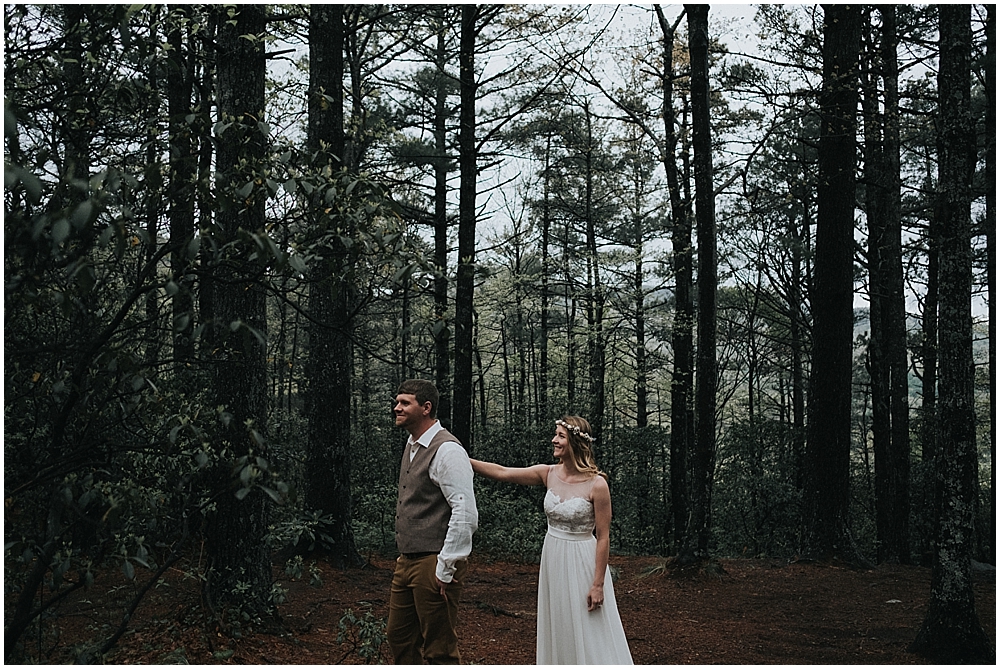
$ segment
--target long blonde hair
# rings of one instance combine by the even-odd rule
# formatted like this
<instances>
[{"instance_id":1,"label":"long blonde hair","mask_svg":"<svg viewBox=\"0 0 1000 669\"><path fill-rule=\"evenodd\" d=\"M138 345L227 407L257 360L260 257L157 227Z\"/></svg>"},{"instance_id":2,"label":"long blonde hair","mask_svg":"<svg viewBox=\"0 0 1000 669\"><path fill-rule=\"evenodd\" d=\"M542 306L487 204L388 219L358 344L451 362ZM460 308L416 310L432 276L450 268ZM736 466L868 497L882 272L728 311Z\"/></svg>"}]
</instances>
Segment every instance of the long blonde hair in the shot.
<instances>
[{"instance_id":1,"label":"long blonde hair","mask_svg":"<svg viewBox=\"0 0 1000 669\"><path fill-rule=\"evenodd\" d=\"M593 454L592 445L595 441L592 435L592 430L588 421L580 416L564 416L555 423L563 428L567 431L569 447L565 458L570 466L583 473L593 476L601 476L607 479L607 475L597 467ZM562 464L564 458L558 458Z\"/></svg>"}]
</instances>

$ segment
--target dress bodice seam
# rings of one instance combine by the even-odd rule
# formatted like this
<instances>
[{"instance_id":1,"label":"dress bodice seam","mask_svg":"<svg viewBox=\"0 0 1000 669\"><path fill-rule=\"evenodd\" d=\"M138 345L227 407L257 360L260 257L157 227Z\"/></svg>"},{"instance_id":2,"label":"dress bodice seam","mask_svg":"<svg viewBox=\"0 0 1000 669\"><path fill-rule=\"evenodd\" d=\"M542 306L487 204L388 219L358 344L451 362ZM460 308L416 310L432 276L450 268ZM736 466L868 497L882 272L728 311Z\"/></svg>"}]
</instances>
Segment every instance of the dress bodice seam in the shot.
<instances>
[{"instance_id":1,"label":"dress bodice seam","mask_svg":"<svg viewBox=\"0 0 1000 669\"><path fill-rule=\"evenodd\" d=\"M550 488L546 491L552 494L558 501L559 504L564 504L574 500L580 499L585 501L589 504L593 504L593 500L589 498L585 497L571 497L567 499L563 499L559 494Z\"/></svg>"},{"instance_id":2,"label":"dress bodice seam","mask_svg":"<svg viewBox=\"0 0 1000 669\"><path fill-rule=\"evenodd\" d=\"M556 469L557 465L550 465L550 472L560 481L568 485L578 485L592 482L596 475L589 478L583 481L576 482L572 482L568 481L560 476L556 473Z\"/></svg>"}]
</instances>

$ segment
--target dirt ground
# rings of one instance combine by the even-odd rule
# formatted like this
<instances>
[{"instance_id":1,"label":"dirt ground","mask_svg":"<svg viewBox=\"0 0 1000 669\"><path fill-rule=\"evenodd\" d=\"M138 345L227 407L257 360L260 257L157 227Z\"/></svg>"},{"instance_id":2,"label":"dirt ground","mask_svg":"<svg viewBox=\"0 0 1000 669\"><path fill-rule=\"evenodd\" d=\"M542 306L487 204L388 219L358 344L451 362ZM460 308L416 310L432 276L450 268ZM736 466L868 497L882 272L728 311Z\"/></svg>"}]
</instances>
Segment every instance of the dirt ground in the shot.
<instances>
[{"instance_id":1,"label":"dirt ground","mask_svg":"<svg viewBox=\"0 0 1000 669\"><path fill-rule=\"evenodd\" d=\"M635 664L922 664L923 660L906 651L925 615L929 592L930 570L918 567L884 566L871 570L774 560L723 560L724 574L675 576L658 569L659 558L611 557L619 573L614 588ZM368 610L376 619L386 615L392 560L371 555L369 567L341 571L319 562L322 586L310 585L308 576L293 581L276 565L275 576L287 591L288 601L279 607L284 629L268 633L256 630L234 640L199 623L197 585L178 571L138 611L132 628L106 660L116 664L355 664L365 662L357 650L357 626L347 625L348 641L337 643L339 622L348 608L360 619ZM465 664L534 664L537 565L472 559L460 611L460 648ZM995 577L977 579L975 595L981 623L996 645ZM82 630L88 615L85 603L69 618ZM99 602L88 600L94 618L101 607ZM390 661L384 646L380 661ZM68 628L62 642L70 642Z\"/></svg>"}]
</instances>

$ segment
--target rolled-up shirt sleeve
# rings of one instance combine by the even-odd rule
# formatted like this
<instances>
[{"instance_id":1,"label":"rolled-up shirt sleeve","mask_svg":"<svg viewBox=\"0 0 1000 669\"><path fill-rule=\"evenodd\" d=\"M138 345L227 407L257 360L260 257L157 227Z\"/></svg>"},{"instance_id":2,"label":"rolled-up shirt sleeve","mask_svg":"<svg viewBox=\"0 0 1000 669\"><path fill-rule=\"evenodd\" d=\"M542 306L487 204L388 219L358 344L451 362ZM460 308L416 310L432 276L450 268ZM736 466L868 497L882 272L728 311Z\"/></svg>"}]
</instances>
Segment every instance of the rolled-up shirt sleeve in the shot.
<instances>
[{"instance_id":1,"label":"rolled-up shirt sleeve","mask_svg":"<svg viewBox=\"0 0 1000 669\"><path fill-rule=\"evenodd\" d=\"M446 584L452 581L456 568L456 562L469 556L472 550L472 537L478 526L478 514L473 485L473 472L468 455L462 446L455 442L446 442L440 446L428 470L431 479L441 490L451 508L451 515L443 546L438 556L436 571L437 578Z\"/></svg>"}]
</instances>

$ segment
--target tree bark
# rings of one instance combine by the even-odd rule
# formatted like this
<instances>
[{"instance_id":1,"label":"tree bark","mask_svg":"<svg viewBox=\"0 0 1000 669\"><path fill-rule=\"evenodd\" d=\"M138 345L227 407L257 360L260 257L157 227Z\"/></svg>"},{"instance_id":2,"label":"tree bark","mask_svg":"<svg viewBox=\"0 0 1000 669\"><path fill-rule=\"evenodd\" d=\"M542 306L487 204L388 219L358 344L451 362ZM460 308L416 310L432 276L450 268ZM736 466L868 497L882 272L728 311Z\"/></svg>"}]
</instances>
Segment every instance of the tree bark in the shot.
<instances>
[{"instance_id":1,"label":"tree bark","mask_svg":"<svg viewBox=\"0 0 1000 669\"><path fill-rule=\"evenodd\" d=\"M926 464L933 461L936 442L938 339L939 275L940 215L939 206L935 207L928 224L927 239L927 284L922 316L922 331L923 339L921 347L923 367L922 371L921 438L921 458Z\"/></svg>"},{"instance_id":2,"label":"tree bark","mask_svg":"<svg viewBox=\"0 0 1000 669\"><path fill-rule=\"evenodd\" d=\"M308 301L310 317L308 361L305 404L307 423L306 503L310 508L320 512L325 520L324 531L332 540L332 545L324 546L334 563L342 566L364 564L356 549L351 524L351 391L353 380L353 335L357 288L354 284L354 259L350 248L342 241L354 234L352 223L336 218L336 209L318 198L311 207L317 234L323 235L316 265L312 272ZM343 4L317 4L310 7L309 39L310 45L310 75L307 143L314 160L315 173L329 175L335 188L341 185L341 176L350 173L345 158L344 109L344 25Z\"/></svg>"},{"instance_id":3,"label":"tree bark","mask_svg":"<svg viewBox=\"0 0 1000 669\"><path fill-rule=\"evenodd\" d=\"M434 256L437 273L434 279L435 324L434 329L435 351L435 381L439 394L438 417L446 428L451 428L452 399L451 394L451 331L447 321L448 298L448 245L447 184L450 161L447 154L447 71L446 28L443 15L438 30L435 56L438 73L438 82L435 95L434 136L437 159L434 166L435 181L434 196Z\"/></svg>"},{"instance_id":4,"label":"tree bark","mask_svg":"<svg viewBox=\"0 0 1000 669\"><path fill-rule=\"evenodd\" d=\"M545 159L543 178L543 191L540 249L541 264L540 289L539 365L539 377L537 385L538 395L538 412L539 422L549 418L548 397L549 372L548 367L549 314L550 290L548 281L551 264L549 255L551 223L550 202L551 134L546 138Z\"/></svg>"},{"instance_id":5,"label":"tree bark","mask_svg":"<svg viewBox=\"0 0 1000 669\"><path fill-rule=\"evenodd\" d=\"M636 375L635 382L636 404L636 426L641 429L648 426L648 398L646 340L646 322L644 296L643 237L642 220L638 215L635 222L635 270L633 287L635 304L635 353Z\"/></svg>"},{"instance_id":6,"label":"tree bark","mask_svg":"<svg viewBox=\"0 0 1000 669\"><path fill-rule=\"evenodd\" d=\"M604 328L605 298L600 272L596 226L598 214L595 209L594 196L596 169L594 158L595 141L593 133L593 113L588 103L584 103L583 109L586 135L586 146L584 150L585 188L584 213L585 224L587 271L587 297L586 310L588 326L587 341L590 404L587 417L596 440L602 440L606 399L605 370L606 347Z\"/></svg>"},{"instance_id":7,"label":"tree bark","mask_svg":"<svg viewBox=\"0 0 1000 669\"><path fill-rule=\"evenodd\" d=\"M202 332L199 343L199 350L204 358L214 349L214 310L213 303L214 285L213 278L215 250L210 242L213 228L214 205L211 186L214 146L211 135L213 124L212 115L216 74L214 65L216 60L214 46L221 17L218 12L208 10L206 18L206 38L203 43L203 70L197 80L197 92L200 109L196 119L198 126L198 157L196 198L198 225L202 242L199 247L198 268L198 315L200 324L207 325Z\"/></svg>"},{"instance_id":8,"label":"tree bark","mask_svg":"<svg viewBox=\"0 0 1000 669\"><path fill-rule=\"evenodd\" d=\"M663 158L670 200L672 259L675 283L674 292L674 316L671 332L671 344L673 352L673 370L670 389L670 499L672 540L678 549L683 541L688 515L688 470L687 458L694 429L694 416L691 405L693 382L693 336L694 310L692 296L693 255L691 239L692 227L689 206L682 194L677 166L677 121L673 106L673 89L674 75L673 56L675 28L667 22L659 5L654 4L663 36L663 119L665 135L665 147Z\"/></svg>"},{"instance_id":9,"label":"tree bark","mask_svg":"<svg viewBox=\"0 0 1000 669\"><path fill-rule=\"evenodd\" d=\"M478 5L462 5L460 48L460 93L461 101L459 142L460 146L459 241L455 305L455 359L452 431L467 448L471 447L473 388L473 311L476 239L477 154L476 141L476 109L477 88L475 68L475 49L477 30Z\"/></svg>"},{"instance_id":10,"label":"tree bark","mask_svg":"<svg viewBox=\"0 0 1000 669\"><path fill-rule=\"evenodd\" d=\"M578 356L576 340L576 327L577 299L572 287L574 283L574 278L570 265L570 257L569 242L570 236L569 221L567 218L563 231L562 247L563 273L564 277L563 300L565 307L567 366L566 387L567 401L565 411L571 411L576 405L577 373L577 364Z\"/></svg>"},{"instance_id":11,"label":"tree bark","mask_svg":"<svg viewBox=\"0 0 1000 669\"><path fill-rule=\"evenodd\" d=\"M275 610L271 599L271 564L265 541L269 512L268 497L256 488L239 498L240 483L233 470L262 475L256 458L267 458L267 391L265 294L262 283L265 267L259 259L251 259L253 248L241 236L264 231L265 189L255 185L245 198L236 192L256 179L267 153L267 140L259 125L263 121L265 64L264 41L247 39L244 35L262 35L265 31L265 8L260 5L241 5L233 22L221 20L217 47L219 111L222 121L231 124L218 138L217 188L223 201L217 218L220 254L215 275L213 300L216 316L216 345L213 386L217 402L225 409L214 476L216 508L209 516L205 533L208 573L205 589L207 602L221 615L221 607L234 607L253 616L271 616Z\"/></svg>"},{"instance_id":12,"label":"tree bark","mask_svg":"<svg viewBox=\"0 0 1000 669\"><path fill-rule=\"evenodd\" d=\"M919 509L913 519L922 525L917 548L920 564L929 566L932 553L933 529L929 520L933 515L934 502L933 469L935 457L937 434L937 404L939 296L939 251L943 212L941 208L942 204L939 198L931 208L931 212L926 231L927 278L921 316L921 332L922 338L919 349L921 366L920 378L921 388L921 405L919 411L920 460L919 469L922 485L915 499ZM929 175L924 184L925 191L931 192L935 188Z\"/></svg>"},{"instance_id":13,"label":"tree bark","mask_svg":"<svg viewBox=\"0 0 1000 669\"><path fill-rule=\"evenodd\" d=\"M84 70L88 37L84 34L89 24L88 6L68 4L62 8L62 22L65 42L62 49L64 74L66 82L65 103L60 112L61 138L64 142L63 169L59 186L60 199L67 206L81 203L88 195L74 187L76 182L89 180L93 137L91 127L96 110L92 110L87 88L89 79Z\"/></svg>"},{"instance_id":14,"label":"tree bark","mask_svg":"<svg viewBox=\"0 0 1000 669\"><path fill-rule=\"evenodd\" d=\"M884 5L879 8L882 22L881 31L869 30L867 69L864 88L866 210L869 228L868 264L869 268L871 334L869 352L872 393L872 427L875 458L875 478L877 553L878 562L909 563L909 435L905 308L901 238L901 217L899 133L895 6ZM879 81L884 92L884 113L880 111Z\"/></svg>"},{"instance_id":15,"label":"tree bark","mask_svg":"<svg viewBox=\"0 0 1000 669\"><path fill-rule=\"evenodd\" d=\"M157 58L150 58L148 72L149 104L153 112L146 123L146 163L143 168L144 176L145 204L144 208L146 240L145 249L145 263L149 263L156 254L159 241L159 227L163 206L163 177L164 169L162 157L161 128L161 95L160 76L161 64ZM145 356L146 364L152 366L160 360L160 352L162 345L159 291L149 291L145 297L146 341ZM78 43L79 36L70 31L67 35L67 47L77 52L65 59L68 78L79 86L84 82ZM149 41L155 43L159 41L158 28L161 21L159 7L151 11ZM68 5L66 17L79 19L85 9L79 5ZM76 96L70 96L72 107L77 110L85 103Z\"/></svg>"},{"instance_id":16,"label":"tree bark","mask_svg":"<svg viewBox=\"0 0 1000 669\"><path fill-rule=\"evenodd\" d=\"M858 65L862 14L859 6L825 5L824 10L823 83L820 101L822 118L819 145L819 176L814 278L812 289L813 341L807 435L806 536L806 554L818 558L845 557L852 561L857 558L848 540L851 431L851 390L853 331L853 280L856 130L856 111L858 99Z\"/></svg>"},{"instance_id":17,"label":"tree bark","mask_svg":"<svg viewBox=\"0 0 1000 669\"><path fill-rule=\"evenodd\" d=\"M976 486L976 445L974 376L973 357L971 188L975 165L975 123L971 111L970 94L972 35L970 5L939 5L939 93L938 194L946 219L942 221L940 256L940 391L938 413L938 439L934 465L937 514L930 600L926 616L910 650L939 663L995 664L995 653L975 610L971 566Z\"/></svg>"},{"instance_id":18,"label":"tree bark","mask_svg":"<svg viewBox=\"0 0 1000 669\"><path fill-rule=\"evenodd\" d=\"M192 136L192 124L187 121L192 109L194 67L190 39L183 40L189 24L183 20L177 20L172 23L168 38L171 48L167 73L167 89L169 122L170 164L169 200L170 262L172 279L177 288L172 300L173 349L179 377L185 390L190 390L191 376L190 364L194 357L193 278L190 273L193 258L191 245L195 229L195 188L197 177L197 156ZM187 18L191 10L186 5L175 8L179 19Z\"/></svg>"},{"instance_id":19,"label":"tree bark","mask_svg":"<svg viewBox=\"0 0 1000 669\"><path fill-rule=\"evenodd\" d=\"M717 373L716 350L716 310L717 252L710 116L708 5L687 5L691 67L691 98L698 253L698 281L697 350L695 396L695 439L692 452L692 480L691 513L682 559L704 559L708 557L711 532L711 506L716 444L715 438Z\"/></svg>"},{"instance_id":20,"label":"tree bark","mask_svg":"<svg viewBox=\"0 0 1000 669\"><path fill-rule=\"evenodd\" d=\"M798 198L802 203L802 220L797 223L794 217L790 218L787 228L792 243L790 278L787 307L789 322L789 341L791 350L792 438L792 448L795 465L795 488L801 492L804 488L804 460L806 436L806 401L804 362L808 326L804 323L803 312L804 277L809 275L808 266L805 257L810 246L811 197L812 189L800 182L796 186L801 190ZM801 172L805 175L806 169L804 153L800 153L802 159Z\"/></svg>"},{"instance_id":21,"label":"tree bark","mask_svg":"<svg viewBox=\"0 0 1000 669\"><path fill-rule=\"evenodd\" d=\"M890 459L892 508L889 514L891 528L883 543L888 546L886 560L910 563L909 533L910 492L909 366L907 348L906 304L902 247L900 164L900 137L896 10L894 5L882 5L879 10L882 17L882 59L884 68L886 117L885 122L883 160L888 184L882 191L886 198L886 243L883 250L885 290L886 359L889 373L889 404L891 424Z\"/></svg>"},{"instance_id":22,"label":"tree bark","mask_svg":"<svg viewBox=\"0 0 1000 669\"><path fill-rule=\"evenodd\" d=\"M985 232L987 240L987 264L990 402L990 477L991 527L996 528L996 495L995 484L996 462L996 410L997 404L996 391L997 385L996 334L997 307L996 275L996 107L995 26L996 4L987 4L987 46L986 69L987 116L986 182L987 186ZM996 565L996 538L994 532L990 540L991 563Z\"/></svg>"}]
</instances>

